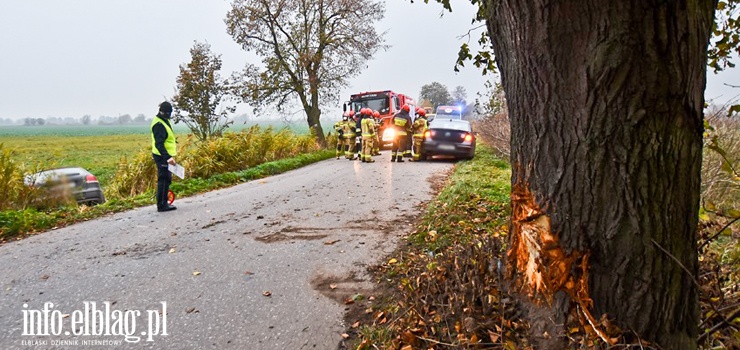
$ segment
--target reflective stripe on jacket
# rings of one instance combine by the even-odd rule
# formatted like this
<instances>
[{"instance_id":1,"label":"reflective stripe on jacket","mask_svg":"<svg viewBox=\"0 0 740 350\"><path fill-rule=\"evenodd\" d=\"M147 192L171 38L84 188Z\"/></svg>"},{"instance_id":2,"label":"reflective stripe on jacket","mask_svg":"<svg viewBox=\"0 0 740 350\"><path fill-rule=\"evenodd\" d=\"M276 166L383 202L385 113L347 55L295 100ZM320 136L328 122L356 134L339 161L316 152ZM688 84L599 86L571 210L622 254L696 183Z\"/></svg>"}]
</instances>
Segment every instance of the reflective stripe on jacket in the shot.
<instances>
[{"instance_id":1,"label":"reflective stripe on jacket","mask_svg":"<svg viewBox=\"0 0 740 350\"><path fill-rule=\"evenodd\" d=\"M363 137L371 137L374 135L375 129L375 124L373 119L371 118L363 118L361 122L362 136Z\"/></svg>"},{"instance_id":2,"label":"reflective stripe on jacket","mask_svg":"<svg viewBox=\"0 0 740 350\"><path fill-rule=\"evenodd\" d=\"M426 119L420 117L420 118L415 119L417 120L413 123L413 136L419 138L423 137L424 132L426 131L428 127Z\"/></svg>"}]
</instances>

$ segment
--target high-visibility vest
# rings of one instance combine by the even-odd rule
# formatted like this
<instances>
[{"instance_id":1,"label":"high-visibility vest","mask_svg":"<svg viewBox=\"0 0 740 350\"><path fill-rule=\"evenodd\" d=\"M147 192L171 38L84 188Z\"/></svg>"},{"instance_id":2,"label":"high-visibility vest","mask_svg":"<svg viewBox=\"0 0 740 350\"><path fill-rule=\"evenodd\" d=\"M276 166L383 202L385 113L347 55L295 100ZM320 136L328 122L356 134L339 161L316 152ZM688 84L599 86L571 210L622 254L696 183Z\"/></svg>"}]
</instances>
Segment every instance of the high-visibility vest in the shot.
<instances>
[{"instance_id":1,"label":"high-visibility vest","mask_svg":"<svg viewBox=\"0 0 740 350\"><path fill-rule=\"evenodd\" d=\"M355 131L355 121L351 119L348 119L350 120L344 122L343 126L344 134L344 138L347 139L353 138L356 136Z\"/></svg>"},{"instance_id":2,"label":"high-visibility vest","mask_svg":"<svg viewBox=\"0 0 740 350\"><path fill-rule=\"evenodd\" d=\"M396 134L399 135L407 135L406 131L408 127L408 120L404 118L397 115L393 117L393 123L396 129Z\"/></svg>"},{"instance_id":3,"label":"high-visibility vest","mask_svg":"<svg viewBox=\"0 0 740 350\"><path fill-rule=\"evenodd\" d=\"M428 127L426 119L422 118L417 118L417 120L413 123L413 127L414 131L413 136L417 138L421 138Z\"/></svg>"},{"instance_id":4,"label":"high-visibility vest","mask_svg":"<svg viewBox=\"0 0 740 350\"><path fill-rule=\"evenodd\" d=\"M374 120L371 118L363 118L361 122L362 132L362 137L372 137L374 133Z\"/></svg>"},{"instance_id":5,"label":"high-visibility vest","mask_svg":"<svg viewBox=\"0 0 740 350\"><path fill-rule=\"evenodd\" d=\"M171 156L177 156L177 149L175 136L173 131L171 127L162 119L157 116L155 116L152 121L150 128L151 134L151 139L152 153L156 155L161 155L159 151L156 147L154 136L152 129L157 123L162 124L165 128L167 132L167 138L164 143L164 146L167 152Z\"/></svg>"}]
</instances>

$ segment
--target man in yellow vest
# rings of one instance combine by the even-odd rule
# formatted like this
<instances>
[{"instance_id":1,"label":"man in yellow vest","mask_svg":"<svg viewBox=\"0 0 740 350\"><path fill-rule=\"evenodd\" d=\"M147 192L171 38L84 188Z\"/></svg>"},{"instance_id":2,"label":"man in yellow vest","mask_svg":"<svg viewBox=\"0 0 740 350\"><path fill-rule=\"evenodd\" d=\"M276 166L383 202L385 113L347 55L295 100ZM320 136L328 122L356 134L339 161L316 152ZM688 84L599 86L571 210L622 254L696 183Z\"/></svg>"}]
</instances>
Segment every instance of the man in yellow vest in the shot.
<instances>
[{"instance_id":1,"label":"man in yellow vest","mask_svg":"<svg viewBox=\"0 0 740 350\"><path fill-rule=\"evenodd\" d=\"M178 209L168 203L168 192L172 179L172 175L168 169L169 164L176 165L175 157L177 154L175 136L170 123L170 117L172 113L172 105L166 101L160 104L158 113L153 119L151 125L151 145L153 158L157 167L158 176L156 197L158 213Z\"/></svg>"}]
</instances>

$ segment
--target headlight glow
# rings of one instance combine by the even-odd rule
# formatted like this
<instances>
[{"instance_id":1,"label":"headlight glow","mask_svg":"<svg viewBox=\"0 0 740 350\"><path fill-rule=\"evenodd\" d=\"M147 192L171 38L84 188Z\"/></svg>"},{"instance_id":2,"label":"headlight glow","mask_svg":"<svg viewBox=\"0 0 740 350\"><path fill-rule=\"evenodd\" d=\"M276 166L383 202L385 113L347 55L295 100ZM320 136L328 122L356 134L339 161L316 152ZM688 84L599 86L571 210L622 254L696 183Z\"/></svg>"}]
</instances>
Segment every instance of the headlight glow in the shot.
<instances>
[{"instance_id":1,"label":"headlight glow","mask_svg":"<svg viewBox=\"0 0 740 350\"><path fill-rule=\"evenodd\" d=\"M393 140L395 137L395 130L391 128L388 128L384 130L383 135L383 141L393 141Z\"/></svg>"}]
</instances>

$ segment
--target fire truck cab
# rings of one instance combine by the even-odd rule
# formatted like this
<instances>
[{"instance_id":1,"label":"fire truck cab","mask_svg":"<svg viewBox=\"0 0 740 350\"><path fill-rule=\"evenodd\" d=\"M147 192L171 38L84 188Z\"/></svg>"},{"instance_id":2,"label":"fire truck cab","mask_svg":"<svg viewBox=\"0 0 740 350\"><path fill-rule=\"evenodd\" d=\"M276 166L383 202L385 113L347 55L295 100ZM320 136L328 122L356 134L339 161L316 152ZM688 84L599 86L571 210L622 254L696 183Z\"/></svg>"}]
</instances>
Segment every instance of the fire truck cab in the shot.
<instances>
[{"instance_id":1,"label":"fire truck cab","mask_svg":"<svg viewBox=\"0 0 740 350\"><path fill-rule=\"evenodd\" d=\"M352 110L356 112L363 108L369 108L374 111L378 111L380 115L376 121L379 125L379 134L381 138L381 148L387 148L391 146L394 136L394 131L391 125L393 115L400 111L401 107L405 104L410 105L412 120L416 102L407 95L395 92L391 90L364 92L351 95L349 101L344 103L344 111Z\"/></svg>"}]
</instances>

